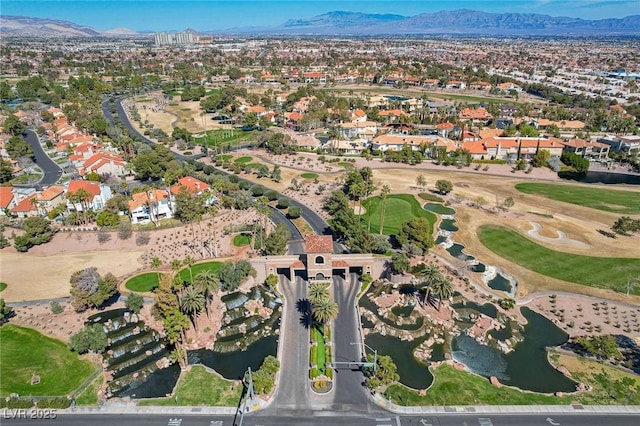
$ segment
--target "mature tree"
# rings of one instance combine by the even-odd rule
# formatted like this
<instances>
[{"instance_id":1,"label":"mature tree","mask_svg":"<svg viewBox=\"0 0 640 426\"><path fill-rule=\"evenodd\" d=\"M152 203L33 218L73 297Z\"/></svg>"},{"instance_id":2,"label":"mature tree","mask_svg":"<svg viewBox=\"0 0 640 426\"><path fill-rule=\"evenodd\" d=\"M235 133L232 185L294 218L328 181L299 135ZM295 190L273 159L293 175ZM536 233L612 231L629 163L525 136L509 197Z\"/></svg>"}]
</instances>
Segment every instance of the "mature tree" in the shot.
<instances>
[{"instance_id":1,"label":"mature tree","mask_svg":"<svg viewBox=\"0 0 640 426\"><path fill-rule=\"evenodd\" d=\"M25 140L18 136L12 136L6 143L5 150L6 148L7 153L11 159L16 160L23 157L31 158L35 157L34 156L33 148Z\"/></svg>"},{"instance_id":2,"label":"mature tree","mask_svg":"<svg viewBox=\"0 0 640 426\"><path fill-rule=\"evenodd\" d=\"M50 221L44 218L38 217L29 217L23 221L23 234L14 238L14 247L20 252L25 252L35 245L40 245L49 242L53 237L55 230L50 227Z\"/></svg>"},{"instance_id":3,"label":"mature tree","mask_svg":"<svg viewBox=\"0 0 640 426\"><path fill-rule=\"evenodd\" d=\"M337 191L332 192L328 199L324 203L323 207L331 216L335 215L338 211L345 210L349 210L349 201L347 197L343 191Z\"/></svg>"},{"instance_id":4,"label":"mature tree","mask_svg":"<svg viewBox=\"0 0 640 426\"><path fill-rule=\"evenodd\" d=\"M426 218L416 217L407 222L403 223L402 227L397 236L397 239L400 244L404 244L410 242L416 245L422 249L424 253L428 252L429 248L433 247L434 243L433 237L431 231L432 228L430 223Z\"/></svg>"},{"instance_id":5,"label":"mature tree","mask_svg":"<svg viewBox=\"0 0 640 426\"><path fill-rule=\"evenodd\" d=\"M420 274L423 279L427 285L431 285L434 282L442 278L442 274L439 268L434 264L428 264L421 272Z\"/></svg>"},{"instance_id":6,"label":"mature tree","mask_svg":"<svg viewBox=\"0 0 640 426\"><path fill-rule=\"evenodd\" d=\"M138 293L133 292L129 295L126 300L125 303L126 308L127 308L136 313L139 313L142 308L144 305L144 300L143 296Z\"/></svg>"},{"instance_id":7,"label":"mature tree","mask_svg":"<svg viewBox=\"0 0 640 426\"><path fill-rule=\"evenodd\" d=\"M256 127L258 123L258 117L256 113L248 113L243 116L242 123L245 127L252 129Z\"/></svg>"},{"instance_id":8,"label":"mature tree","mask_svg":"<svg viewBox=\"0 0 640 426\"><path fill-rule=\"evenodd\" d=\"M264 243L263 251L265 255L281 255L286 253L286 245L291 238L291 234L288 228L283 223L278 223L275 228L267 237Z\"/></svg>"},{"instance_id":9,"label":"mature tree","mask_svg":"<svg viewBox=\"0 0 640 426\"><path fill-rule=\"evenodd\" d=\"M203 196L194 194L188 191L186 188L182 187L176 195L175 198L175 217L184 223L191 223L200 221L206 210Z\"/></svg>"},{"instance_id":10,"label":"mature tree","mask_svg":"<svg viewBox=\"0 0 640 426\"><path fill-rule=\"evenodd\" d=\"M387 198L391 191L390 186L386 184L382 186L381 195L381 199L382 203L380 220L379 233L381 235L382 235L384 224L385 215L386 203Z\"/></svg>"},{"instance_id":11,"label":"mature tree","mask_svg":"<svg viewBox=\"0 0 640 426\"><path fill-rule=\"evenodd\" d=\"M296 206L290 206L287 212L287 216L292 219L295 219L300 217L302 213L302 211L300 207Z\"/></svg>"},{"instance_id":12,"label":"mature tree","mask_svg":"<svg viewBox=\"0 0 640 426\"><path fill-rule=\"evenodd\" d=\"M121 221L118 227L118 238L122 240L130 239L133 233L131 222L128 220L124 220L122 221Z\"/></svg>"},{"instance_id":13,"label":"mature tree","mask_svg":"<svg viewBox=\"0 0 640 426\"><path fill-rule=\"evenodd\" d=\"M5 120L3 124L3 128L5 132L10 134L13 136L17 136L23 133L26 129L26 125L22 122L15 115L11 114Z\"/></svg>"},{"instance_id":14,"label":"mature tree","mask_svg":"<svg viewBox=\"0 0 640 426\"><path fill-rule=\"evenodd\" d=\"M453 190L453 185L450 181L440 179L442 180L437 180L435 184L436 189L442 194L447 194Z\"/></svg>"},{"instance_id":15,"label":"mature tree","mask_svg":"<svg viewBox=\"0 0 640 426\"><path fill-rule=\"evenodd\" d=\"M189 271L190 281L188 283L193 284L194 280L193 279L193 275L192 268L195 263L195 261L192 256L188 255L186 255L183 261L183 264L188 267Z\"/></svg>"},{"instance_id":16,"label":"mature tree","mask_svg":"<svg viewBox=\"0 0 640 426\"><path fill-rule=\"evenodd\" d=\"M3 321L10 316L12 312L12 308L10 306L6 305L4 298L0 298L0 323L1 325Z\"/></svg>"},{"instance_id":17,"label":"mature tree","mask_svg":"<svg viewBox=\"0 0 640 426\"><path fill-rule=\"evenodd\" d=\"M390 266L394 274L402 274L406 272L410 267L409 260L404 253L394 253L391 258Z\"/></svg>"},{"instance_id":18,"label":"mature tree","mask_svg":"<svg viewBox=\"0 0 640 426\"><path fill-rule=\"evenodd\" d=\"M423 190L426 185L426 179L423 174L419 175L418 175L416 179L416 185Z\"/></svg>"},{"instance_id":19,"label":"mature tree","mask_svg":"<svg viewBox=\"0 0 640 426\"><path fill-rule=\"evenodd\" d=\"M322 299L329 298L329 283L312 283L309 287L308 294L309 300L314 303Z\"/></svg>"},{"instance_id":20,"label":"mature tree","mask_svg":"<svg viewBox=\"0 0 640 426\"><path fill-rule=\"evenodd\" d=\"M13 179L13 170L10 162L3 159L0 159L0 184L4 184L7 183Z\"/></svg>"},{"instance_id":21,"label":"mature tree","mask_svg":"<svg viewBox=\"0 0 640 426\"><path fill-rule=\"evenodd\" d=\"M241 260L235 263L230 262L224 263L222 267L218 272L221 283L221 288L225 291L230 291L234 290L246 279L249 274L255 273L252 268L250 262L245 260Z\"/></svg>"},{"instance_id":22,"label":"mature tree","mask_svg":"<svg viewBox=\"0 0 640 426\"><path fill-rule=\"evenodd\" d=\"M219 290L220 286L220 280L217 274L212 271L208 269L206 269L196 274L193 285L196 290L202 293L205 297L205 310L208 318L209 314L209 308L208 306L215 293Z\"/></svg>"},{"instance_id":23,"label":"mature tree","mask_svg":"<svg viewBox=\"0 0 640 426\"><path fill-rule=\"evenodd\" d=\"M378 254L383 254L387 252L393 248L389 240L389 238L385 235L372 235L371 252Z\"/></svg>"},{"instance_id":24,"label":"mature tree","mask_svg":"<svg viewBox=\"0 0 640 426\"><path fill-rule=\"evenodd\" d=\"M333 300L327 297L319 300L312 304L312 315L315 321L321 324L325 324L336 318L339 312L338 304Z\"/></svg>"},{"instance_id":25,"label":"mature tree","mask_svg":"<svg viewBox=\"0 0 640 426\"><path fill-rule=\"evenodd\" d=\"M113 274L109 273L102 278L98 272L96 267L90 267L73 273L70 280L71 286L71 295L75 297L72 303L76 311L80 312L85 310L90 307L99 307L117 292L117 279Z\"/></svg>"},{"instance_id":26,"label":"mature tree","mask_svg":"<svg viewBox=\"0 0 640 426\"><path fill-rule=\"evenodd\" d=\"M371 389L377 389L394 383L399 380L399 376L397 372L397 368L391 357L387 355L378 355L376 360L373 354L367 354L367 360L370 362L376 362L375 375L373 369L368 370L366 382L368 387Z\"/></svg>"},{"instance_id":27,"label":"mature tree","mask_svg":"<svg viewBox=\"0 0 640 426\"><path fill-rule=\"evenodd\" d=\"M90 351L96 353L100 353L104 351L108 344L107 336L105 332L102 324L93 323L93 324L87 325L79 332L71 336L69 343L69 348L74 351L81 353Z\"/></svg>"},{"instance_id":28,"label":"mature tree","mask_svg":"<svg viewBox=\"0 0 640 426\"><path fill-rule=\"evenodd\" d=\"M438 306L438 311L440 308L442 300L450 298L453 294L453 283L449 278L445 277L440 277L440 278L431 283L429 287L433 295L439 299Z\"/></svg>"},{"instance_id":29,"label":"mature tree","mask_svg":"<svg viewBox=\"0 0 640 426\"><path fill-rule=\"evenodd\" d=\"M621 358L621 354L615 337L612 335L604 335L600 336L592 336L590 337L582 336L575 339L576 343L583 347L585 351L586 351L601 359Z\"/></svg>"},{"instance_id":30,"label":"mature tree","mask_svg":"<svg viewBox=\"0 0 640 426\"><path fill-rule=\"evenodd\" d=\"M105 227L112 228L120 224L120 218L117 214L107 210L104 210L96 216L96 224L101 227Z\"/></svg>"},{"instance_id":31,"label":"mature tree","mask_svg":"<svg viewBox=\"0 0 640 426\"><path fill-rule=\"evenodd\" d=\"M588 171L590 164L589 160L577 154L566 151L564 151L561 156L561 161L566 165L574 168L577 173L585 173Z\"/></svg>"},{"instance_id":32,"label":"mature tree","mask_svg":"<svg viewBox=\"0 0 640 426\"><path fill-rule=\"evenodd\" d=\"M640 219L634 219L628 216L622 216L616 220L616 221L612 226L612 230L617 233L623 235L632 234L635 232L640 231Z\"/></svg>"},{"instance_id":33,"label":"mature tree","mask_svg":"<svg viewBox=\"0 0 640 426\"><path fill-rule=\"evenodd\" d=\"M275 384L275 377L280 367L279 361L274 356L270 355L264 359L262 366L257 371L252 373L252 382L256 393L265 395L271 392Z\"/></svg>"},{"instance_id":34,"label":"mature tree","mask_svg":"<svg viewBox=\"0 0 640 426\"><path fill-rule=\"evenodd\" d=\"M551 159L551 154L549 150L541 149L539 149L534 155L532 158L531 163L533 167L542 167L546 166L549 159L550 157Z\"/></svg>"},{"instance_id":35,"label":"mature tree","mask_svg":"<svg viewBox=\"0 0 640 426\"><path fill-rule=\"evenodd\" d=\"M205 306L205 296L195 288L189 285L184 291L180 299L180 306L182 311L187 315L191 316L194 326L197 330L197 318L199 314Z\"/></svg>"}]
</instances>

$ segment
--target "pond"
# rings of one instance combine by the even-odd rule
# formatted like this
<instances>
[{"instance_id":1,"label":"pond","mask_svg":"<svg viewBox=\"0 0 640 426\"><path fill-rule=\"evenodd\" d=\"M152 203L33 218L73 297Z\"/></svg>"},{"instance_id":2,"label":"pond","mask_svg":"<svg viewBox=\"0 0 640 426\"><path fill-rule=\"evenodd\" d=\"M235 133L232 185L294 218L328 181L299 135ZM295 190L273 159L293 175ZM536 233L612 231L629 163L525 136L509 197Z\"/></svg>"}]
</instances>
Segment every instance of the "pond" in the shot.
<instances>
[{"instance_id":1,"label":"pond","mask_svg":"<svg viewBox=\"0 0 640 426\"><path fill-rule=\"evenodd\" d=\"M270 355L275 356L277 352L278 340L277 336L272 335L263 338L250 345L246 350L241 351L222 353L204 349L188 352L188 356L189 364L202 364L213 369L225 378L232 380L237 380L242 378L248 367L251 367L252 371L257 371L262 364L265 358Z\"/></svg>"},{"instance_id":2,"label":"pond","mask_svg":"<svg viewBox=\"0 0 640 426\"><path fill-rule=\"evenodd\" d=\"M482 313L492 318L497 318L497 309L494 305L490 303L486 303L482 305L476 303L471 301L467 301L463 303L456 303L451 306L456 310L464 309L471 310L475 311L479 313Z\"/></svg>"},{"instance_id":3,"label":"pond","mask_svg":"<svg viewBox=\"0 0 640 426\"><path fill-rule=\"evenodd\" d=\"M428 371L428 365L417 360L413 355L414 350L424 341L429 337L427 336L411 341L404 341L392 336L384 336L377 333L367 335L364 342L369 346L377 350L379 355L387 355L391 357L396 365L400 383L414 389L424 389L431 385L433 378L432 374ZM440 357L443 357L440 352Z\"/></svg>"},{"instance_id":4,"label":"pond","mask_svg":"<svg viewBox=\"0 0 640 426\"><path fill-rule=\"evenodd\" d=\"M561 172L557 174L564 179L578 181L584 183L622 184L640 185L640 175L620 173L613 173L603 172L589 171L585 174L580 174L568 172Z\"/></svg>"},{"instance_id":5,"label":"pond","mask_svg":"<svg viewBox=\"0 0 640 426\"><path fill-rule=\"evenodd\" d=\"M497 274L494 278L488 281L487 285L491 288L497 290L504 291L508 293L512 292L512 286L510 281L501 274Z\"/></svg>"},{"instance_id":6,"label":"pond","mask_svg":"<svg viewBox=\"0 0 640 426\"><path fill-rule=\"evenodd\" d=\"M428 203L424 205L424 209L431 212L441 215L451 215L455 214L455 210L452 208L450 208L438 203Z\"/></svg>"},{"instance_id":7,"label":"pond","mask_svg":"<svg viewBox=\"0 0 640 426\"><path fill-rule=\"evenodd\" d=\"M452 344L452 353L455 360L464 363L470 371L486 377L495 376L504 384L514 386L524 390L544 393L563 392L573 392L577 383L558 372L548 361L546 348L563 344L568 340L568 335L553 324L550 320L524 306L521 311L528 322L525 326L522 334L523 340L516 345L513 351L506 355L497 349L480 344L470 337L463 335L454 338ZM491 331L492 336L506 340L507 336L507 330Z\"/></svg>"},{"instance_id":8,"label":"pond","mask_svg":"<svg viewBox=\"0 0 640 426\"><path fill-rule=\"evenodd\" d=\"M439 226L440 229L452 232L456 232L460 229L459 228L456 224L456 220L454 219L442 219Z\"/></svg>"}]
</instances>

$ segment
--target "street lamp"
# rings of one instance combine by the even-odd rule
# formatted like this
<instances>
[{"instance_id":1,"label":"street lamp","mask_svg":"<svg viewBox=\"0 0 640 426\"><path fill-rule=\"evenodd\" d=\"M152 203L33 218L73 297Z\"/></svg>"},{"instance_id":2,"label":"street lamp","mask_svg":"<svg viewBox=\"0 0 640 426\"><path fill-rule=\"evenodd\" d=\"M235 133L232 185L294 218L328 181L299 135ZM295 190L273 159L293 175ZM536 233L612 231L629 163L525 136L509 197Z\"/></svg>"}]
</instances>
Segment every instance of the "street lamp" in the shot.
<instances>
[{"instance_id":1,"label":"street lamp","mask_svg":"<svg viewBox=\"0 0 640 426\"><path fill-rule=\"evenodd\" d=\"M351 345L357 345L362 346L365 348L367 348L374 353L374 355L373 370L374 374L377 374L377 350L374 349L370 347L370 346L363 342L352 342ZM364 351L365 353L365 360L366 358L366 351Z\"/></svg>"}]
</instances>

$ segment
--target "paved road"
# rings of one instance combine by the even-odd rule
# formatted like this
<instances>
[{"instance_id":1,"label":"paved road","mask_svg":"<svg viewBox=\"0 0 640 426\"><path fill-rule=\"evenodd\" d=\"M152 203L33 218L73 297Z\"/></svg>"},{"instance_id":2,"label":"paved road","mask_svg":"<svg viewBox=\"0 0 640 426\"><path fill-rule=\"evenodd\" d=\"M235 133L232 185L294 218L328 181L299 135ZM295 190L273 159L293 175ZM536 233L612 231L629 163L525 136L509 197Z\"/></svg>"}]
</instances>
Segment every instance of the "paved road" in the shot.
<instances>
[{"instance_id":1,"label":"paved road","mask_svg":"<svg viewBox=\"0 0 640 426\"><path fill-rule=\"evenodd\" d=\"M38 185L47 186L53 185L59 180L62 175L62 169L46 154L41 145L38 136L34 131L26 130L22 135L23 139L32 147L35 155L35 162L43 172L43 177L38 183Z\"/></svg>"},{"instance_id":2,"label":"paved road","mask_svg":"<svg viewBox=\"0 0 640 426\"><path fill-rule=\"evenodd\" d=\"M351 274L345 279L334 275L332 288L334 300L338 303L339 313L333 324L334 356L333 362L356 362L361 360L364 351L360 344L361 340L358 328L359 321L357 317L356 302L356 296L359 289L359 285L356 274ZM363 386L364 376L360 370L345 366L337 367L335 377L336 384L334 410L339 411L352 411L366 413L373 411L383 413L381 409L371 403L366 390Z\"/></svg>"},{"instance_id":3,"label":"paved road","mask_svg":"<svg viewBox=\"0 0 640 426\"><path fill-rule=\"evenodd\" d=\"M265 415L245 415L242 426L407 426L559 426L636 426L640 420L638 416L627 415L587 414L558 415L536 414L504 414L494 415L472 414L448 414L413 416L398 416L388 413L382 416L345 413L323 413L297 416ZM123 414L93 415L75 414L67 415L59 414L56 419L4 419L0 410L0 423L15 426L43 425L76 426L97 425L114 426L234 426L234 418L229 416L207 415L191 415L145 414L141 415ZM235 425L239 425L239 420L235 420ZM9 417L5 411L5 417Z\"/></svg>"},{"instance_id":4,"label":"paved road","mask_svg":"<svg viewBox=\"0 0 640 426\"><path fill-rule=\"evenodd\" d=\"M285 298L284 310L281 327L281 345L279 349L281 368L278 386L272 402L264 411L265 414L276 416L286 413L294 412L301 416L311 415L310 402L310 390L307 377L307 373L309 366L308 353L309 335L308 324L303 320L304 314L298 311L298 302L307 300L307 284L298 277L290 281L281 275L280 288Z\"/></svg>"}]
</instances>

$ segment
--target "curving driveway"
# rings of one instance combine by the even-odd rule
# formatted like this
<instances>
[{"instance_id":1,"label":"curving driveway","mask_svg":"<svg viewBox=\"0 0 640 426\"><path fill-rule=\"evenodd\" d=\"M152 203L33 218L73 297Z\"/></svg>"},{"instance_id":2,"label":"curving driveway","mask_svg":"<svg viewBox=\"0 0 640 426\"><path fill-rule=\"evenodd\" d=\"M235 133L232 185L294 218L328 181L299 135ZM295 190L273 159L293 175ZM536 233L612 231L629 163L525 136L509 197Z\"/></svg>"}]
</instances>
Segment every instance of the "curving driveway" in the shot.
<instances>
[{"instance_id":1,"label":"curving driveway","mask_svg":"<svg viewBox=\"0 0 640 426\"><path fill-rule=\"evenodd\" d=\"M35 162L37 165L43 172L43 176L37 184L37 185L48 186L55 184L61 177L63 172L61 168L48 156L42 147L37 133L31 130L27 130L20 136L32 147L35 157Z\"/></svg>"}]
</instances>

